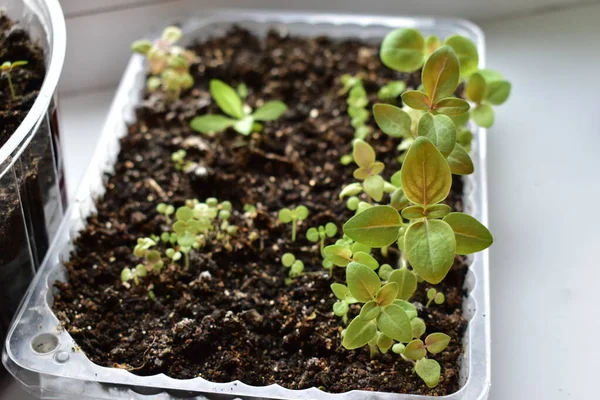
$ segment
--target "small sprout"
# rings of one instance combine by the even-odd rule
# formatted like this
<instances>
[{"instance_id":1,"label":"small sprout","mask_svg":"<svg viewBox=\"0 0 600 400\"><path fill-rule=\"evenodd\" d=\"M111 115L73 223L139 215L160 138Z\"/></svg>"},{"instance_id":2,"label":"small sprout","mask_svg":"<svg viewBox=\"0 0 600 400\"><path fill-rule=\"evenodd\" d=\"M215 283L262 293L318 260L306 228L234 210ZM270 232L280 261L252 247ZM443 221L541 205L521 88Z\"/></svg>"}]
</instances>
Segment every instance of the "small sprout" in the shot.
<instances>
[{"instance_id":1,"label":"small sprout","mask_svg":"<svg viewBox=\"0 0 600 400\"><path fill-rule=\"evenodd\" d=\"M179 28L172 26L165 28L160 39L153 43L147 40L139 40L134 42L131 47L132 51L143 55L147 58L150 68L151 75L148 79L146 84L148 91L153 92L161 89L167 94L167 98L171 100L176 100L180 97L182 90L192 88L195 82L189 71L192 63L196 62L197 57L194 53L179 46L173 45L182 37L182 33Z\"/></svg>"},{"instance_id":2,"label":"small sprout","mask_svg":"<svg viewBox=\"0 0 600 400\"><path fill-rule=\"evenodd\" d=\"M438 292L435 288L431 288L427 290L427 294L428 302L426 303L426 307L429 307L432 302L433 302L438 305L440 305L444 303L445 299L444 293Z\"/></svg>"},{"instance_id":3,"label":"small sprout","mask_svg":"<svg viewBox=\"0 0 600 400\"><path fill-rule=\"evenodd\" d=\"M487 70L482 70L471 75L465 87L465 94L467 99L475 103L475 107L471 112L471 116L478 125L486 128L492 126L494 119L494 113L491 105L501 105L508 99L511 90L511 86L510 82L503 80L501 75L495 71Z\"/></svg>"},{"instance_id":4,"label":"small sprout","mask_svg":"<svg viewBox=\"0 0 600 400\"><path fill-rule=\"evenodd\" d=\"M353 174L355 179L363 181L361 184L354 184L347 188L339 195L355 195L359 193L361 188L371 199L377 202L381 201L384 193L384 180L379 174L384 170L385 166L382 162L376 161L376 154L372 147L367 143L360 139L355 139L353 147L353 157L358 167Z\"/></svg>"},{"instance_id":5,"label":"small sprout","mask_svg":"<svg viewBox=\"0 0 600 400\"><path fill-rule=\"evenodd\" d=\"M406 87L406 83L403 81L393 81L388 83L380 88L377 94L378 99L382 101L394 101L405 91Z\"/></svg>"},{"instance_id":6,"label":"small sprout","mask_svg":"<svg viewBox=\"0 0 600 400\"><path fill-rule=\"evenodd\" d=\"M0 71L6 74L9 87L11 93L11 97L14 99L16 96L15 90L13 84L11 77L11 73L14 69L28 64L28 61L16 61L14 62L6 61L0 65Z\"/></svg>"},{"instance_id":7,"label":"small sprout","mask_svg":"<svg viewBox=\"0 0 600 400\"><path fill-rule=\"evenodd\" d=\"M186 169L186 168L188 164L185 160L187 153L185 150L181 149L171 154L171 159L174 164L176 170L180 171Z\"/></svg>"},{"instance_id":8,"label":"small sprout","mask_svg":"<svg viewBox=\"0 0 600 400\"><path fill-rule=\"evenodd\" d=\"M236 91L241 99L245 99L248 95L248 88L246 84L242 82L237 86Z\"/></svg>"},{"instance_id":9,"label":"small sprout","mask_svg":"<svg viewBox=\"0 0 600 400\"><path fill-rule=\"evenodd\" d=\"M360 78L353 77L348 75L344 75L341 80L344 87L339 93L344 94L349 91L347 102L348 107L347 111L351 119L351 125L355 130L354 138L365 139L370 134L372 130L366 123L370 117L370 113L366 107L369 103L367 94ZM344 156L341 161L345 165L344 163L350 163L348 156Z\"/></svg>"},{"instance_id":10,"label":"small sprout","mask_svg":"<svg viewBox=\"0 0 600 400\"><path fill-rule=\"evenodd\" d=\"M308 240L315 243L320 241L320 248L321 254L323 251L326 238L331 238L336 235L338 230L337 226L333 223L329 222L324 226L312 227L307 230L306 236Z\"/></svg>"},{"instance_id":11,"label":"small sprout","mask_svg":"<svg viewBox=\"0 0 600 400\"><path fill-rule=\"evenodd\" d=\"M441 368L438 362L432 359L422 358L416 362L415 367L415 371L419 377L423 380L428 387L431 388L435 387L439 382L441 374Z\"/></svg>"},{"instance_id":12,"label":"small sprout","mask_svg":"<svg viewBox=\"0 0 600 400\"><path fill-rule=\"evenodd\" d=\"M308 209L304 206L301 205L292 210L288 208L284 208L279 211L278 216L279 221L283 223L292 223L292 240L294 243L296 239L297 223L299 221L301 221L307 218L309 213Z\"/></svg>"},{"instance_id":13,"label":"small sprout","mask_svg":"<svg viewBox=\"0 0 600 400\"><path fill-rule=\"evenodd\" d=\"M157 212L160 214L165 216L167 223L171 224L171 220L170 215L172 215L175 211L175 210L174 206L165 204L166 203L159 203L156 208Z\"/></svg>"},{"instance_id":14,"label":"small sprout","mask_svg":"<svg viewBox=\"0 0 600 400\"><path fill-rule=\"evenodd\" d=\"M281 259L282 263L286 268L290 268L289 275L290 278L297 278L303 273L304 269L304 263L296 258L292 253L285 253Z\"/></svg>"},{"instance_id":15,"label":"small sprout","mask_svg":"<svg viewBox=\"0 0 600 400\"><path fill-rule=\"evenodd\" d=\"M223 113L227 114L227 116L209 114L197 117L192 120L190 124L191 128L201 133L208 134L214 134L225 130L231 127L237 132L248 137L253 131L258 131L263 128L258 122L264 122L278 120L287 110L287 106L279 100L267 101L253 112L251 108L243 103L243 96L240 95L240 85L237 91L227 84L217 79L212 79L209 84L210 94Z\"/></svg>"},{"instance_id":16,"label":"small sprout","mask_svg":"<svg viewBox=\"0 0 600 400\"><path fill-rule=\"evenodd\" d=\"M353 162L353 158L351 154L346 154L348 155L343 155L340 159L340 163L343 165L348 165Z\"/></svg>"}]
</instances>

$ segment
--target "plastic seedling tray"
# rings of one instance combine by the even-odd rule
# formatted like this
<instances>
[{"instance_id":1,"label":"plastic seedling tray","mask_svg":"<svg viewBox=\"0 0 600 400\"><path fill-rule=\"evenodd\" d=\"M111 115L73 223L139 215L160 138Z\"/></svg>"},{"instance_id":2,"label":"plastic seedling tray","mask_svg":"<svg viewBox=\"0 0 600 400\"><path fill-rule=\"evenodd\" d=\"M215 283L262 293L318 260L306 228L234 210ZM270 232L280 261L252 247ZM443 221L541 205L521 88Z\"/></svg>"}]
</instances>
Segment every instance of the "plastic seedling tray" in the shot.
<instances>
[{"instance_id":1,"label":"plastic seedling tray","mask_svg":"<svg viewBox=\"0 0 600 400\"><path fill-rule=\"evenodd\" d=\"M277 385L259 387L247 385L242 382L214 383L201 378L180 380L161 375L141 377L121 369L102 367L91 362L77 347L71 336L61 326L51 309L54 281L67 279L62 262L67 259L73 247L72 242L85 225L86 217L95 212L94 200L104 193L104 175L111 172L119 151L119 139L127 134L127 124L133 120L135 107L139 103L145 82L145 70L142 57L133 56L118 89L97 147L75 199L68 210L58 234L9 332L3 354L3 363L29 392L46 399L208 399L257 399L414 400L434 399L433 397L379 392L354 391L338 394L330 394L313 387L305 390L289 390ZM435 34L442 38L454 34L461 34L471 39L478 47L481 62L485 59L483 34L475 25L461 20L275 12L249 12L213 11L184 24L185 42L225 33L231 25L238 24L262 36L272 29L283 29L294 35L306 36L325 35L339 39L354 37L366 40L380 41L390 30L400 27L416 27L426 34ZM463 312L469 322L463 341L465 350L461 361L461 389L453 394L435 399L487 399L490 383L490 345L488 267L488 254L484 251L471 258L465 289L469 293L463 304ZM486 224L487 220L485 130L477 129L472 151L476 173L465 178L465 210Z\"/></svg>"}]
</instances>

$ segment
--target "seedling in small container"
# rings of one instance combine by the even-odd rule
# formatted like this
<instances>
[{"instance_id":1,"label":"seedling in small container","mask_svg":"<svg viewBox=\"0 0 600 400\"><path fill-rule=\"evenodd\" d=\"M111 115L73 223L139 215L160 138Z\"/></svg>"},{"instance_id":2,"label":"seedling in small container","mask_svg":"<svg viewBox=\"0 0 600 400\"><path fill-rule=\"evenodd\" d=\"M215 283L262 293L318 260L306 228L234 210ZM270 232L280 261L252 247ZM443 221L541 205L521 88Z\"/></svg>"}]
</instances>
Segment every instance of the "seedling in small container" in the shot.
<instances>
[{"instance_id":1,"label":"seedling in small container","mask_svg":"<svg viewBox=\"0 0 600 400\"><path fill-rule=\"evenodd\" d=\"M320 242L320 248L321 254L323 251L326 238L331 238L335 236L338 230L337 226L333 223L329 222L324 226L312 227L307 230L306 236L308 240L314 243Z\"/></svg>"},{"instance_id":2,"label":"seedling in small container","mask_svg":"<svg viewBox=\"0 0 600 400\"><path fill-rule=\"evenodd\" d=\"M296 241L297 225L298 221L304 220L308 217L309 213L308 209L305 206L301 205L293 209L284 208L279 211L278 216L279 221L285 224L292 222L292 241L294 242Z\"/></svg>"},{"instance_id":3,"label":"seedling in small container","mask_svg":"<svg viewBox=\"0 0 600 400\"><path fill-rule=\"evenodd\" d=\"M486 128L492 126L494 119L494 113L492 105L501 105L508 99L511 89L511 85L509 81L504 80L501 74L495 71L485 69L474 73L469 79L465 87L465 94L467 99L475 103L475 107L471 112L471 116L478 125Z\"/></svg>"},{"instance_id":4,"label":"seedling in small container","mask_svg":"<svg viewBox=\"0 0 600 400\"><path fill-rule=\"evenodd\" d=\"M440 305L444 303L445 299L444 293L438 292L435 288L432 288L428 289L427 294L428 302L426 303L426 307L430 306L432 302L438 305Z\"/></svg>"},{"instance_id":5,"label":"seedling in small container","mask_svg":"<svg viewBox=\"0 0 600 400\"><path fill-rule=\"evenodd\" d=\"M197 117L192 120L190 124L191 128L204 134L214 134L225 130L231 127L237 132L243 135L249 135L253 132L262 130L262 126L259 122L275 121L281 117L287 110L287 106L282 101L276 100L268 101L254 111L249 106L244 104L239 92L227 84L217 79L212 79L209 84L209 89L212 97L223 113L227 115L216 115L209 114Z\"/></svg>"},{"instance_id":6,"label":"seedling in small container","mask_svg":"<svg viewBox=\"0 0 600 400\"><path fill-rule=\"evenodd\" d=\"M16 95L11 76L11 72L15 69L28 64L28 61L17 61L13 62L7 61L0 65L0 71L6 74L7 79L12 98L15 99Z\"/></svg>"}]
</instances>

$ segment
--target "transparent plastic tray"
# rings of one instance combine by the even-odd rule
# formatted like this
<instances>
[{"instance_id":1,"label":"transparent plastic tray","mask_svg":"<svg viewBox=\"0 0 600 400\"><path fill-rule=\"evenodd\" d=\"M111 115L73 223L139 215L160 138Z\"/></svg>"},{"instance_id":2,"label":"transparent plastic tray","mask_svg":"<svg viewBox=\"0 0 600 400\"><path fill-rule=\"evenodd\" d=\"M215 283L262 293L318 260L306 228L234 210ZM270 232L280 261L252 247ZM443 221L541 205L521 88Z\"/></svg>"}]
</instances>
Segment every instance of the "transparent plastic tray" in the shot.
<instances>
[{"instance_id":1,"label":"transparent plastic tray","mask_svg":"<svg viewBox=\"0 0 600 400\"><path fill-rule=\"evenodd\" d=\"M86 217L95 212L94 200L104 193L104 173L111 172L119 151L119 139L127 134L127 123L133 120L135 107L139 102L144 85L144 66L142 57L134 56L128 66L118 89L97 147L75 199L68 210L57 237L48 254L9 333L3 354L3 363L29 392L46 399L236 399L257 399L420 400L434 398L426 396L359 391L331 394L313 388L302 390L289 390L277 385L259 387L247 385L241 382L216 383L200 378L181 380L171 378L163 374L143 377L135 375L125 370L102 367L91 362L77 347L71 336L61 326L51 309L54 281L67 279L61 260L67 260L73 247L72 241L85 224ZM442 38L455 33L467 36L477 44L482 62L484 58L483 35L477 27L465 21L441 19L296 13L213 11L183 25L186 41L224 33L234 22L262 36L271 28L284 29L293 35L310 36L324 34L336 38L357 37L366 40L381 40L392 28L415 27L427 34L436 34ZM467 297L462 308L469 323L464 338L465 351L461 360L461 390L442 399L486 399L490 384L490 345L488 267L487 251L472 257L466 281ZM485 131L479 128L475 135L472 154L477 172L465 180L466 211L487 223Z\"/></svg>"}]
</instances>

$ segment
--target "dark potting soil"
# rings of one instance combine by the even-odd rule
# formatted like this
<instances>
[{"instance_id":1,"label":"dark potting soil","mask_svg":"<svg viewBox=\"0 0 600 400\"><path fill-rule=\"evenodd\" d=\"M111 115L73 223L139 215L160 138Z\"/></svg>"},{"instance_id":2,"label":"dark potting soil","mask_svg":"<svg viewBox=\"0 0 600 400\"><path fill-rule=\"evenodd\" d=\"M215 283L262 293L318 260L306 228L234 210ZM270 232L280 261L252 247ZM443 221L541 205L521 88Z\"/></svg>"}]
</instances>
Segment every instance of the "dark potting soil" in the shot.
<instances>
[{"instance_id":1,"label":"dark potting soil","mask_svg":"<svg viewBox=\"0 0 600 400\"><path fill-rule=\"evenodd\" d=\"M341 166L339 157L350 152L353 132L346 110L346 96L338 94L342 73L361 74L372 105L379 87L393 79L403 79L413 88L419 85L420 73L400 74L383 67L378 58L378 44L368 44L355 40L335 42L323 37L308 40L271 32L263 41L240 29L233 29L228 35L211 39L193 47L202 60L192 68L196 86L174 105L167 105L159 95L147 95L138 112L138 121L129 128L129 135L123 138L114 175L107 177L106 194L97 202L97 214L89 217L87 227L78 238L67 268L70 281L58 284L53 308L63 324L89 358L100 365L127 369L138 375L164 374L181 379L199 377L218 382L238 380L251 385L277 384L294 390L317 386L328 392L359 390L445 395L459 389L459 356L463 350L461 341L467 322L462 316L463 286L467 266L459 256L446 279L436 287L446 295L446 303L423 308L427 284L421 284L413 299L430 332L443 331L453 338L447 350L433 357L442 365L441 383L431 390L412 371L411 364L392 353L370 358L367 348L349 352L341 347L342 320L331 313L334 300L329 284L344 281L345 269L336 267L333 278L322 268L318 248L305 238L306 228L333 221L340 227L352 214L338 197L341 187L353 181L353 166ZM159 233L169 226L155 210L157 202L165 201L180 205L189 198L204 199L211 196L230 201L239 212L244 204L257 204L258 214L251 224L237 211L231 217L240 228L239 235L226 246L221 242L209 243L204 250L192 253L190 270L166 266L167 271L127 290L119 280L121 270L139 263L131 252L137 238ZM207 138L187 127L192 116L219 112L207 90L209 80L216 77L234 85L244 81L251 90L247 103L255 108L263 100L281 99L290 109L280 120L265 124L263 133L245 137L230 131ZM369 141L375 147L379 160L386 162L385 178L398 170L396 141L375 130ZM291 242L291 226L278 223L277 210L304 204L311 214L301 223L297 242ZM287 269L281 265L280 256L290 251L305 263L305 275L286 285ZM188 152L188 160L198 163L189 175L176 170L169 155L183 146ZM448 202L457 210L462 210L462 181L456 177ZM376 252L379 261L394 265L399 255L391 250L388 259ZM259 240L251 243L247 237L252 230L259 233ZM148 300L148 288L152 287L157 300Z\"/></svg>"},{"instance_id":2,"label":"dark potting soil","mask_svg":"<svg viewBox=\"0 0 600 400\"><path fill-rule=\"evenodd\" d=\"M0 331L6 331L13 315L34 274L34 266L32 262L38 262L43 256L49 244L45 225L45 207L48 197L48 192L53 189L55 181L49 180L47 176L55 176L50 139L50 135L35 135L29 144L8 172L0 176ZM0 11L0 65L6 61L28 61L27 65L16 68L10 73L16 96L12 98L6 72L0 73L0 147L4 145L28 113L39 93L45 74L44 54L39 44L33 41L23 28ZM0 172L7 168L7 164L1 164ZM46 125L42 124L39 129L46 129ZM0 341L5 334L0 333ZM30 242L34 246L30 250Z\"/></svg>"}]
</instances>

